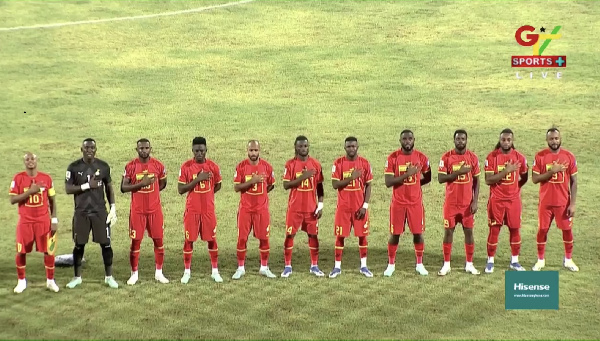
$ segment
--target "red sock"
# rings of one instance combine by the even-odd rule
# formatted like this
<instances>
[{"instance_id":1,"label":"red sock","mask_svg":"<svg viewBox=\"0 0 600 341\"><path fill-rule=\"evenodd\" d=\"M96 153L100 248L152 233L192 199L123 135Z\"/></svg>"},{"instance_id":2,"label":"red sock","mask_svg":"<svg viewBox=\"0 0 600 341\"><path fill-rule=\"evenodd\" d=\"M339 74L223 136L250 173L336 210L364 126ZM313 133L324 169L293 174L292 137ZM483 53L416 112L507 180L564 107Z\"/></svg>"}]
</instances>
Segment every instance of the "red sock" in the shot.
<instances>
[{"instance_id":1,"label":"red sock","mask_svg":"<svg viewBox=\"0 0 600 341\"><path fill-rule=\"evenodd\" d=\"M395 264L395 260L398 247L398 244L393 245L393 244L388 243L388 260L390 265L394 265Z\"/></svg>"},{"instance_id":2,"label":"red sock","mask_svg":"<svg viewBox=\"0 0 600 341\"><path fill-rule=\"evenodd\" d=\"M359 255L361 259L367 257L368 249L368 243L366 235L361 237L359 237Z\"/></svg>"},{"instance_id":3,"label":"red sock","mask_svg":"<svg viewBox=\"0 0 600 341\"><path fill-rule=\"evenodd\" d=\"M571 259L572 255L573 245L573 237L572 230L570 229L568 230L564 230L562 231L563 235L563 240L565 251L565 258L567 259Z\"/></svg>"},{"instance_id":4,"label":"red sock","mask_svg":"<svg viewBox=\"0 0 600 341\"><path fill-rule=\"evenodd\" d=\"M238 237L237 247L237 251L238 267L242 267L245 265L245 261L247 249L247 240L245 239L239 239Z\"/></svg>"},{"instance_id":5,"label":"red sock","mask_svg":"<svg viewBox=\"0 0 600 341\"><path fill-rule=\"evenodd\" d=\"M259 242L259 248L260 256L261 266L268 266L269 255L270 251L269 239L260 239Z\"/></svg>"},{"instance_id":6,"label":"red sock","mask_svg":"<svg viewBox=\"0 0 600 341\"><path fill-rule=\"evenodd\" d=\"M339 237L339 235L336 239L335 244L335 261L340 261L341 263L343 253L344 245L344 237Z\"/></svg>"},{"instance_id":7,"label":"red sock","mask_svg":"<svg viewBox=\"0 0 600 341\"><path fill-rule=\"evenodd\" d=\"M141 240L137 240L133 239L131 240L130 255L130 263L132 272L136 271L138 270L138 266L140 253L141 244Z\"/></svg>"},{"instance_id":8,"label":"red sock","mask_svg":"<svg viewBox=\"0 0 600 341\"><path fill-rule=\"evenodd\" d=\"M164 253L165 255L164 248L163 239L161 238L155 238L157 239L153 239L154 244L154 248L155 260L156 270L162 270L162 269L164 262Z\"/></svg>"},{"instance_id":9,"label":"red sock","mask_svg":"<svg viewBox=\"0 0 600 341\"><path fill-rule=\"evenodd\" d=\"M537 236L536 235L537 247L538 259L545 259L545 248L547 240L548 229L538 229Z\"/></svg>"},{"instance_id":10,"label":"red sock","mask_svg":"<svg viewBox=\"0 0 600 341\"><path fill-rule=\"evenodd\" d=\"M212 241L208 241L207 246L208 246L208 250L211 261L211 266L214 270L218 268L218 247L216 239Z\"/></svg>"},{"instance_id":11,"label":"red sock","mask_svg":"<svg viewBox=\"0 0 600 341\"><path fill-rule=\"evenodd\" d=\"M488 257L494 257L496 252L500 230L501 226L495 225L491 226L489 226L489 231L487 243L487 249Z\"/></svg>"},{"instance_id":12,"label":"red sock","mask_svg":"<svg viewBox=\"0 0 600 341\"><path fill-rule=\"evenodd\" d=\"M316 266L318 265L319 253L319 241L317 236L309 236L308 240L309 248L310 252L311 266Z\"/></svg>"},{"instance_id":13,"label":"red sock","mask_svg":"<svg viewBox=\"0 0 600 341\"><path fill-rule=\"evenodd\" d=\"M26 254L22 253L17 253L15 258L17 270L18 278L20 280L25 279L26 269Z\"/></svg>"},{"instance_id":14,"label":"red sock","mask_svg":"<svg viewBox=\"0 0 600 341\"><path fill-rule=\"evenodd\" d=\"M414 243L414 248L416 259L416 263L418 264L422 264L422 260L424 251L424 243Z\"/></svg>"},{"instance_id":15,"label":"red sock","mask_svg":"<svg viewBox=\"0 0 600 341\"><path fill-rule=\"evenodd\" d=\"M451 260L452 247L452 243L443 243L443 250L444 262L450 262Z\"/></svg>"},{"instance_id":16,"label":"red sock","mask_svg":"<svg viewBox=\"0 0 600 341\"><path fill-rule=\"evenodd\" d=\"M290 267L291 265L294 241L293 237L289 236L287 236L284 241L284 263L286 267Z\"/></svg>"},{"instance_id":17,"label":"red sock","mask_svg":"<svg viewBox=\"0 0 600 341\"><path fill-rule=\"evenodd\" d=\"M46 272L46 276L48 280L53 280L54 278L55 264L55 256L44 254L44 263Z\"/></svg>"},{"instance_id":18,"label":"red sock","mask_svg":"<svg viewBox=\"0 0 600 341\"><path fill-rule=\"evenodd\" d=\"M474 243L472 244L466 244L465 242L465 247L466 261L471 263L473 262L474 248Z\"/></svg>"},{"instance_id":19,"label":"red sock","mask_svg":"<svg viewBox=\"0 0 600 341\"><path fill-rule=\"evenodd\" d=\"M514 229L509 229L510 236L511 252L512 256L519 256L521 244L520 229Z\"/></svg>"},{"instance_id":20,"label":"red sock","mask_svg":"<svg viewBox=\"0 0 600 341\"><path fill-rule=\"evenodd\" d=\"M193 242L185 241L184 243L183 250L183 254L184 264L185 270L190 270L191 268L192 259L193 251Z\"/></svg>"}]
</instances>

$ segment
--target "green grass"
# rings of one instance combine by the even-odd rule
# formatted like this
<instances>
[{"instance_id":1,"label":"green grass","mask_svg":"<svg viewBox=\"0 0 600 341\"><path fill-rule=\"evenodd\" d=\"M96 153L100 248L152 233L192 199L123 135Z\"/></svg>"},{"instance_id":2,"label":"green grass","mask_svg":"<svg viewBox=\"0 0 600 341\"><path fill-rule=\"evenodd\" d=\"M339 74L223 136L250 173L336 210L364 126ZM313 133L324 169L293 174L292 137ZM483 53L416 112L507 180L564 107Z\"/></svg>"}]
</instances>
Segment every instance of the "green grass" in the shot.
<instances>
[{"instance_id":1,"label":"green grass","mask_svg":"<svg viewBox=\"0 0 600 341\"><path fill-rule=\"evenodd\" d=\"M14 229L18 213L5 200L0 203L0 229L2 233L0 295L0 338L146 338L355 339L359 338L588 339L600 336L600 305L595 298L598 292L597 203L600 199L595 136L600 129L597 119L600 77L597 38L600 3L583 1L545 2L526 1L496 2L303 2L259 1L236 7L180 16L45 29L0 32L0 109L3 121L0 127L0 182L8 188L12 175L22 169L21 154L30 149L40 156L40 169L53 175L57 186L60 225L58 254L71 252L72 198L66 195L61 182L68 163L79 157L80 140L89 136L98 139L98 156L112 165L116 185L126 162L134 157L135 140L147 136L153 143L155 154L170 170L169 185L162 195L166 222L166 274L174 283L164 286L154 283L151 241L143 241L140 265L141 282L135 287L124 286L129 274L127 227L129 196L117 194L119 222L114 230L115 276L123 286L115 292L104 287L102 261L98 246L87 246L83 287L54 294L45 291L42 258L38 253L28 257L29 290L15 296ZM407 127L415 130L417 147L436 165L442 153L452 147L451 136L456 127L469 130L469 147L484 159L504 127L515 129L517 147L531 160L536 151L544 147L544 132L552 124L563 129L563 145L577 155L579 164L579 192L574 257L582 271L571 274L561 268L563 249L560 233L553 226L547 248L548 270L560 270L560 309L556 311L504 311L504 274L510 255L507 231L502 230L496 274L476 277L458 271L464 260L461 232L457 230L453 258L454 272L445 278L434 276L441 264L443 186L433 183L424 187L427 231L424 263L432 275L420 278L415 272L411 238L403 237L398 253L398 268L394 277L384 279L390 191L383 184L383 165L388 154L398 147L398 133ZM247 276L240 283L229 280L235 269L236 230L235 217L238 198L231 187L235 164L245 157L245 142L253 137L262 140L263 157L272 163L280 180L284 162L293 155L292 141L300 133L311 139L311 153L328 169L334 159L343 153L343 139L350 134L359 137L361 154L369 159L376 170L371 207L372 223L368 261L376 277L368 280L359 275L357 239L348 239L340 279L315 279L308 274L309 259L305 236L297 236L293 278L270 280L258 277L258 242L249 242ZM210 282L206 245L197 242L191 283L186 286L179 284L182 268L182 216L185 199L176 193L176 177L180 164L191 156L191 139L199 134L208 137L209 155L223 170L224 188L217 196L218 231L221 271L227 281L220 286ZM7 27L156 13L211 5L222 1L106 2L102 1L50 2L0 1L0 26ZM544 54L569 56L563 79L517 79L509 65L510 56L532 53L514 42L514 31L523 24L551 27L562 24L562 39L551 43ZM537 187L529 182L523 189L522 263L530 268L536 260ZM271 195L272 226L271 269L281 272L287 194L279 185ZM325 212L321 222L321 267L328 272L333 264L333 214L336 200L334 191L326 185ZM484 269L487 229L484 209L489 190L483 185L476 222L476 267ZM56 280L63 288L72 275L71 269L57 269Z\"/></svg>"}]
</instances>

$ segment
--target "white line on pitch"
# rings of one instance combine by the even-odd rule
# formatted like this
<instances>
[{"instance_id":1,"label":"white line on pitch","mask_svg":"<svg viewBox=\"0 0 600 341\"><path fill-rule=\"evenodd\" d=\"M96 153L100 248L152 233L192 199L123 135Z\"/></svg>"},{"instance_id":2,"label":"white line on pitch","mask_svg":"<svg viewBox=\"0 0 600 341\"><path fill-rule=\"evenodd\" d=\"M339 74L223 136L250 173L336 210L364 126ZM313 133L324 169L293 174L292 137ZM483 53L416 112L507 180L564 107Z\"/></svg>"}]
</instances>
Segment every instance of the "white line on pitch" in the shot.
<instances>
[{"instance_id":1,"label":"white line on pitch","mask_svg":"<svg viewBox=\"0 0 600 341\"><path fill-rule=\"evenodd\" d=\"M117 21L145 19L167 16L171 16L184 14L201 12L209 10L235 6L256 1L254 0L243 0L241 1L233 2L217 5L184 10L158 13L154 14L122 17L101 19L70 22L38 25L10 27L0 28L0 31L11 31L31 29L51 28L76 25L91 24Z\"/></svg>"}]
</instances>

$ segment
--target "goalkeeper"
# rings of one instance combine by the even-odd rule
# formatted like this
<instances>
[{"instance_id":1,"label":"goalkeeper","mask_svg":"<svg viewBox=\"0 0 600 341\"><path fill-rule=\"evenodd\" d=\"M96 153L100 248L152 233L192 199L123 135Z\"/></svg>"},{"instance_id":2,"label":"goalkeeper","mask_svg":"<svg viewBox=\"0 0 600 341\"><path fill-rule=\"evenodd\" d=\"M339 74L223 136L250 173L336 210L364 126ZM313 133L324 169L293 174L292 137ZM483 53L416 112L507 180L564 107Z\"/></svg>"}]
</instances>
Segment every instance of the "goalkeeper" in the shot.
<instances>
[{"instance_id":1,"label":"goalkeeper","mask_svg":"<svg viewBox=\"0 0 600 341\"><path fill-rule=\"evenodd\" d=\"M85 246L88 242L90 231L92 232L94 242L100 244L105 267L105 283L112 288L119 288L112 274L113 251L111 245L111 229L117 221L114 192L111 179L110 166L105 162L95 157L97 149L95 140L88 138L83 141L81 148L83 157L71 163L66 172L66 193L74 195L75 208L72 229L75 246L73 251L74 277L66 286L71 289L82 284L81 269ZM105 195L110 205L110 210L107 215Z\"/></svg>"}]
</instances>

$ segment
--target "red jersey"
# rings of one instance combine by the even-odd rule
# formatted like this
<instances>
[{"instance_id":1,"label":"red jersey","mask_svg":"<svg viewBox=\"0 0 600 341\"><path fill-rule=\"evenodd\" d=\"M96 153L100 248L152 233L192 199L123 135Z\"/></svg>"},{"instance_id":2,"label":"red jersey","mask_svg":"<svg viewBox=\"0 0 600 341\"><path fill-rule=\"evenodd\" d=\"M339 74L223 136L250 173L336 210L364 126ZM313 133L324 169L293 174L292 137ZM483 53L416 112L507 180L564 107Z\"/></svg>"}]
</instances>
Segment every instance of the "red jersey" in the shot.
<instances>
[{"instance_id":1,"label":"red jersey","mask_svg":"<svg viewBox=\"0 0 600 341\"><path fill-rule=\"evenodd\" d=\"M199 182L194 188L194 189L188 192L186 200L186 211L196 214L215 213L215 199L214 186L222 181L221 172L218 165L211 160L206 159L204 163L199 163L194 160L196 159L190 159L183 164L180 169L178 182L184 184L189 183L196 178L198 173L203 172L212 173L212 177L207 180Z\"/></svg>"},{"instance_id":2,"label":"red jersey","mask_svg":"<svg viewBox=\"0 0 600 341\"><path fill-rule=\"evenodd\" d=\"M51 177L47 174L42 172L37 172L37 176L33 177L30 176L24 171L15 175L11 183L9 194L12 195L17 195L25 193L34 181L40 188L40 192L29 196L28 200L18 204L19 221L22 223L30 223L45 222L50 219L49 210L49 197L55 196L55 191Z\"/></svg>"},{"instance_id":3,"label":"red jersey","mask_svg":"<svg viewBox=\"0 0 600 341\"><path fill-rule=\"evenodd\" d=\"M350 178L352 173L355 169L362 170L362 176L350 182L348 186L338 189L337 209L341 210L356 211L361 208L364 202L365 185L373 180L372 168L369 162L364 158L359 155L355 161L348 160L346 156L343 156L334 161L332 169L332 180L342 180L348 178Z\"/></svg>"},{"instance_id":4,"label":"red jersey","mask_svg":"<svg viewBox=\"0 0 600 341\"><path fill-rule=\"evenodd\" d=\"M508 154L504 154L500 147L491 152L487 157L485 163L485 172L495 174L502 172L509 161L515 163L519 162L521 165L517 171L507 174L502 180L495 184L490 186L490 197L499 200L511 200L520 199L520 189L518 185L520 174L524 174L528 172L528 168L527 161L524 155L514 149L511 150Z\"/></svg>"},{"instance_id":5,"label":"red jersey","mask_svg":"<svg viewBox=\"0 0 600 341\"><path fill-rule=\"evenodd\" d=\"M283 181L292 181L302 176L303 171L308 170L314 170L316 171L315 175L303 181L301 185L295 188L291 188L290 191L288 203L288 211L305 213L314 212L317 206L317 184L324 182L322 171L322 168L319 162L315 159L309 156L305 162L296 157L287 161L284 168Z\"/></svg>"},{"instance_id":6,"label":"red jersey","mask_svg":"<svg viewBox=\"0 0 600 341\"><path fill-rule=\"evenodd\" d=\"M471 170L468 174L460 175L452 182L446 182L445 201L445 205L450 205L463 207L471 204L473 197L473 179L480 175L480 170L478 157L474 153L467 149L464 154L458 154L453 148L453 150L446 152L441 158L438 169L438 172L442 174L450 174L459 170L464 165L470 166Z\"/></svg>"},{"instance_id":7,"label":"red jersey","mask_svg":"<svg viewBox=\"0 0 600 341\"><path fill-rule=\"evenodd\" d=\"M131 213L148 214L159 212L162 210L160 195L160 191L159 180L167 178L167 173L163 164L158 160L154 158L150 158L147 163L141 162L137 157L126 165L123 177L129 180L130 184L136 184L141 182L145 175L156 180L151 184L131 193L132 198L130 208Z\"/></svg>"},{"instance_id":8,"label":"red jersey","mask_svg":"<svg viewBox=\"0 0 600 341\"><path fill-rule=\"evenodd\" d=\"M538 174L544 174L552 168L554 162L559 163L567 164L567 170L554 174L548 181L540 183L540 192L539 204L546 206L565 206L569 204L570 200L570 181L572 176L577 174L577 163L574 155L570 152L564 149L559 149L558 153L554 153L548 148L537 153L533 162L532 172Z\"/></svg>"},{"instance_id":9,"label":"red jersey","mask_svg":"<svg viewBox=\"0 0 600 341\"><path fill-rule=\"evenodd\" d=\"M269 203L267 188L275 183L275 177L273 167L266 161L260 158L257 165L252 165L249 159L245 159L236 166L236 170L234 176L234 184L244 183L248 181L256 174L264 176L264 181L256 184L240 194L240 201L239 208L249 212L256 212L268 209Z\"/></svg>"},{"instance_id":10,"label":"red jersey","mask_svg":"<svg viewBox=\"0 0 600 341\"><path fill-rule=\"evenodd\" d=\"M421 166L421 173L423 174L431 170L429 161L426 155L417 150L413 150L411 154L404 154L401 148L389 155L386 161L384 174L388 174L397 177L401 176L406 173L408 167L412 165ZM397 205L410 205L420 203L422 202L422 191L420 183L421 174L416 174L407 178L406 178L401 186L395 186L393 190L392 200L392 204Z\"/></svg>"}]
</instances>

